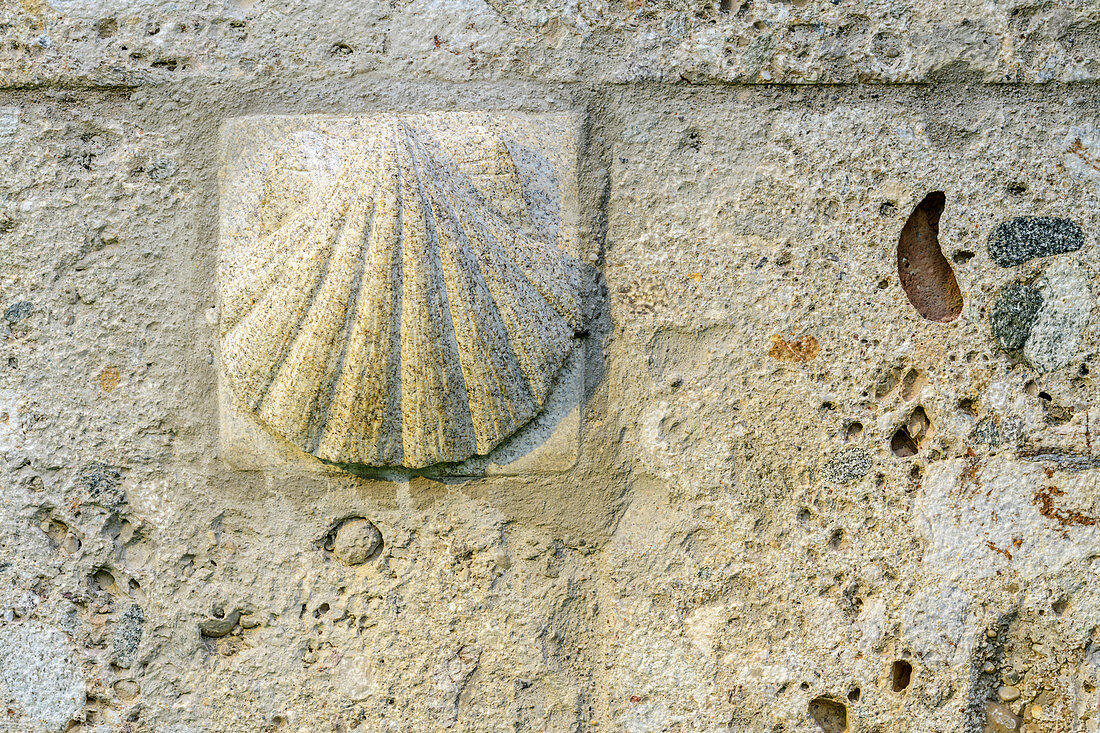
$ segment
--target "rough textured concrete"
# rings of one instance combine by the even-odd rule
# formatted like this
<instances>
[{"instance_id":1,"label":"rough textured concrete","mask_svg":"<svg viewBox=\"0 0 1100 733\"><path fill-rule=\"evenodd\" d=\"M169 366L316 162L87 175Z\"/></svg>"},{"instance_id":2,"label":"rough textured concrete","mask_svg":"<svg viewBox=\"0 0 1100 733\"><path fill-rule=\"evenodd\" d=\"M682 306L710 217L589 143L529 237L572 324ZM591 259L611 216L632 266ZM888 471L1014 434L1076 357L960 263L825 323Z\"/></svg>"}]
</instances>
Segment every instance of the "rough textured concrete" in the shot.
<instances>
[{"instance_id":1,"label":"rough textured concrete","mask_svg":"<svg viewBox=\"0 0 1100 733\"><path fill-rule=\"evenodd\" d=\"M1084 4L689 2L545 3L452 1L367 3L20 0L0 6L0 628L0 726L24 732L375 731L1080 732L1097 730L1100 677L1100 447L1095 445L1100 334L1095 304L1100 256L1100 9ZM502 471L483 464L461 476L353 473L228 437L219 379L220 140L231 119L456 111L577 116L577 249L583 317L575 383L558 428L526 432ZM898 239L919 203L941 190L936 277L954 276L964 305L956 319L939 323L919 313L899 280ZM1084 235L1080 248L1028 246L1029 260L999 265L988 246L999 225L1025 216L1072 221Z\"/></svg>"}]
</instances>

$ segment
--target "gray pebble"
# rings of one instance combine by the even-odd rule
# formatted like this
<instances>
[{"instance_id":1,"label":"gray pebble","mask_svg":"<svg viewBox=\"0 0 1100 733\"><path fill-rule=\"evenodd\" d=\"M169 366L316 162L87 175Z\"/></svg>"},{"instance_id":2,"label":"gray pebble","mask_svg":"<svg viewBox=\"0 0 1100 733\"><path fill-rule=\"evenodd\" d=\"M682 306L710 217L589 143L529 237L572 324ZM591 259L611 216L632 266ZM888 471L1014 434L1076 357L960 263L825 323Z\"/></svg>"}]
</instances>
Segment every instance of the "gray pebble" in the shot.
<instances>
[{"instance_id":1,"label":"gray pebble","mask_svg":"<svg viewBox=\"0 0 1100 733\"><path fill-rule=\"evenodd\" d=\"M175 162L170 159L164 158L153 161L148 170L148 174L151 179L155 181L160 181L165 180L173 176L177 169Z\"/></svg>"},{"instance_id":2,"label":"gray pebble","mask_svg":"<svg viewBox=\"0 0 1100 733\"><path fill-rule=\"evenodd\" d=\"M113 642L114 663L119 667L128 668L134 663L143 633L144 615L143 610L140 606L132 605L125 610L120 617L115 628Z\"/></svg>"},{"instance_id":3,"label":"gray pebble","mask_svg":"<svg viewBox=\"0 0 1100 733\"><path fill-rule=\"evenodd\" d=\"M1020 443L1024 437L1024 425L1022 419L1016 416L1003 418L999 415L991 415L979 422L974 431L974 436L977 441L994 447L999 447L1003 445L1014 445Z\"/></svg>"},{"instance_id":4,"label":"gray pebble","mask_svg":"<svg viewBox=\"0 0 1100 733\"><path fill-rule=\"evenodd\" d=\"M77 482L93 502L109 510L116 511L125 503L125 496L120 487L122 477L119 469L101 462L92 462L82 468L77 478Z\"/></svg>"},{"instance_id":5,"label":"gray pebble","mask_svg":"<svg viewBox=\"0 0 1100 733\"><path fill-rule=\"evenodd\" d=\"M1022 351L1038 313L1043 304L1043 299L1040 290L1030 284L1019 282L1014 282L1002 287L994 304L990 318L991 329L994 338L1000 348L1010 353Z\"/></svg>"},{"instance_id":6,"label":"gray pebble","mask_svg":"<svg viewBox=\"0 0 1100 733\"><path fill-rule=\"evenodd\" d=\"M19 301L8 307L4 312L4 319L11 323L17 323L25 319L31 315L33 308L32 302L27 301Z\"/></svg>"},{"instance_id":7,"label":"gray pebble","mask_svg":"<svg viewBox=\"0 0 1100 733\"><path fill-rule=\"evenodd\" d=\"M872 460L867 451L862 448L852 447L841 451L832 457L824 467L824 475L828 481L841 484L853 482L863 477L871 468Z\"/></svg>"},{"instance_id":8,"label":"gray pebble","mask_svg":"<svg viewBox=\"0 0 1100 733\"><path fill-rule=\"evenodd\" d=\"M1084 245L1084 233L1074 221L1061 218L1027 216L1017 218L1001 223L991 235L988 244L989 253L994 262L1003 267L1015 266L1036 258L1076 251Z\"/></svg>"}]
</instances>

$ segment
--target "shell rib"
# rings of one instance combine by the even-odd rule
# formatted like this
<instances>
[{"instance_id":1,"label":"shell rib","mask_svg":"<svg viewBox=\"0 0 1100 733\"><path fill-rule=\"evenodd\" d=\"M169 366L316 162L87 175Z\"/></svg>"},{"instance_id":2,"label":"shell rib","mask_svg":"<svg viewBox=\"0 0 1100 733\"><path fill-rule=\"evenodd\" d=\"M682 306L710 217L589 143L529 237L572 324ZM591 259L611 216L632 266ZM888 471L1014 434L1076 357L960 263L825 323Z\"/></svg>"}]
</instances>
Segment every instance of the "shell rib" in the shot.
<instances>
[{"instance_id":1,"label":"shell rib","mask_svg":"<svg viewBox=\"0 0 1100 733\"><path fill-rule=\"evenodd\" d=\"M224 280L221 361L226 382L239 401L273 431L308 453L333 463L418 468L487 453L539 412L571 348L579 317L575 262L554 244L522 231L518 221L526 214L518 176L503 142L485 130L439 136L462 156L448 155L440 140L399 120L372 124L365 141L344 154L333 175L322 176L305 203L287 213L271 232L260 235Z\"/></svg>"}]
</instances>

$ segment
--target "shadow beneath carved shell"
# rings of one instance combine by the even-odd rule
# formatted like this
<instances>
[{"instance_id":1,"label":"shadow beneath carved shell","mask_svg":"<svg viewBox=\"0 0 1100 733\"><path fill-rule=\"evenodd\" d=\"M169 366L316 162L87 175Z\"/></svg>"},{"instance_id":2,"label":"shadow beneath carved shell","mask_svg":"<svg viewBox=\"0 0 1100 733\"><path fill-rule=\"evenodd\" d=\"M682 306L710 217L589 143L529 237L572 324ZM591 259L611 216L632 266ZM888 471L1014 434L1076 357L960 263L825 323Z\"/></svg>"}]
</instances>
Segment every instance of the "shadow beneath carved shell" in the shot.
<instances>
[{"instance_id":1,"label":"shadow beneath carved shell","mask_svg":"<svg viewBox=\"0 0 1100 733\"><path fill-rule=\"evenodd\" d=\"M897 250L898 273L901 284L910 302L925 319L946 324L958 318L963 308L963 297L952 267L942 251L938 238L940 218L945 206L945 194L941 191L935 191L928 194L915 208L902 229Z\"/></svg>"},{"instance_id":2,"label":"shadow beneath carved shell","mask_svg":"<svg viewBox=\"0 0 1100 733\"><path fill-rule=\"evenodd\" d=\"M580 419L584 399L583 360L583 341L578 340L573 354L569 357L559 373L542 410L528 423L486 455L476 455L459 463L440 463L420 469L410 469L324 462L361 478L376 478L390 480L404 480L417 476L439 479L459 480L485 476L565 472L572 468L579 457Z\"/></svg>"}]
</instances>

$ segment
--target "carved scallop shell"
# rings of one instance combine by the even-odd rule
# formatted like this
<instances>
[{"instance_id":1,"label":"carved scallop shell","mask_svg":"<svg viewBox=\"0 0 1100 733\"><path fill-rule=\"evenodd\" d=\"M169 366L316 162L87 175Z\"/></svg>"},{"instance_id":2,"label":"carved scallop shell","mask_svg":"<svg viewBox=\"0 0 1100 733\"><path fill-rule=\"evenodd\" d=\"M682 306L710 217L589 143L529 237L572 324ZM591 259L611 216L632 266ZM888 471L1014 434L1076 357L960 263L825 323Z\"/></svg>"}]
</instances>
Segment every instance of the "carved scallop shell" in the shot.
<instances>
[{"instance_id":1,"label":"carved scallop shell","mask_svg":"<svg viewBox=\"0 0 1100 733\"><path fill-rule=\"evenodd\" d=\"M527 212L520 180L506 144L487 127L468 127L433 135L398 118L369 123L354 139L299 132L274 159L260 208L260 228L243 255L223 264L221 362L226 383L239 402L271 430L308 453L333 463L418 468L487 453L539 413L571 348L579 318L576 262L539 230Z\"/></svg>"}]
</instances>

